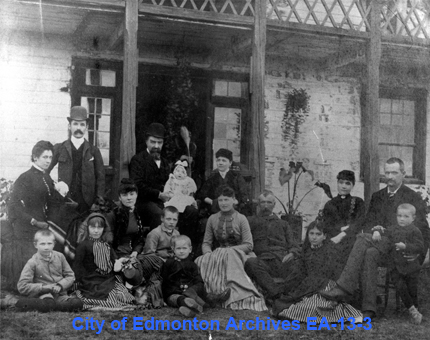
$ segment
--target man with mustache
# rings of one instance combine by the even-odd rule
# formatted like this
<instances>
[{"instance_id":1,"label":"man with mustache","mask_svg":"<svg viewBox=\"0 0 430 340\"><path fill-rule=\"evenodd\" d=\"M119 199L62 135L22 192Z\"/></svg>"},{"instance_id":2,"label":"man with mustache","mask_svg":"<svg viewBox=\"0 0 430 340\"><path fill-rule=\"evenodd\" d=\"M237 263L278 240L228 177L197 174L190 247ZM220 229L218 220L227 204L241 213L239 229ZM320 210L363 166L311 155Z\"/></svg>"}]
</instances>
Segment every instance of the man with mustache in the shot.
<instances>
[{"instance_id":1,"label":"man with mustache","mask_svg":"<svg viewBox=\"0 0 430 340\"><path fill-rule=\"evenodd\" d=\"M378 266L387 266L391 244L385 241L382 237L387 228L397 225L397 209L399 205L406 203L413 205L416 210L416 218L413 224L420 229L424 240L424 252L418 256L421 264L424 260L429 246L430 236L430 231L426 216L425 204L420 195L403 184L405 173L404 162L398 158L389 158L385 164L385 176L387 180L387 187L373 193L364 225L364 233L357 235L357 239L351 252L346 265L337 282L337 286L329 291L320 291L320 295L330 300L343 301L353 294L361 276L362 294L362 305L363 317L373 318L376 313L377 284ZM413 261L414 256L408 256Z\"/></svg>"},{"instance_id":2,"label":"man with mustache","mask_svg":"<svg viewBox=\"0 0 430 340\"><path fill-rule=\"evenodd\" d=\"M276 202L273 193L266 189L259 197L259 215L248 218L250 226L254 244L253 250L258 257L248 259L245 264L245 272L260 285L265 291L265 298L274 300L284 292L284 286L276 283L273 278L278 277L285 278L290 272L291 267L294 261L301 253L300 248L295 241L291 230L287 222L278 218L273 212Z\"/></svg>"},{"instance_id":3,"label":"man with mustache","mask_svg":"<svg viewBox=\"0 0 430 340\"><path fill-rule=\"evenodd\" d=\"M148 225L153 229L157 227L161 224L161 217L164 207L163 203L170 199L169 193L163 193L163 188L169 177L170 168L167 160L161 157L161 151L163 146L165 130L164 125L157 123L150 124L146 133L146 144L147 148L132 157L129 168L130 170L130 176L134 181L138 188L137 209L144 225Z\"/></svg>"},{"instance_id":4,"label":"man with mustache","mask_svg":"<svg viewBox=\"0 0 430 340\"><path fill-rule=\"evenodd\" d=\"M52 162L48 170L48 174L58 162L58 181L64 181L69 187L69 193L71 198L78 203L77 212L82 213L87 212L95 201L97 197L103 198L105 190L105 173L103 161L100 150L85 139L84 136L88 128L88 113L86 108L81 106L75 106L71 108L70 117L67 117L69 124L70 138L62 143L54 145L54 153Z\"/></svg>"}]
</instances>

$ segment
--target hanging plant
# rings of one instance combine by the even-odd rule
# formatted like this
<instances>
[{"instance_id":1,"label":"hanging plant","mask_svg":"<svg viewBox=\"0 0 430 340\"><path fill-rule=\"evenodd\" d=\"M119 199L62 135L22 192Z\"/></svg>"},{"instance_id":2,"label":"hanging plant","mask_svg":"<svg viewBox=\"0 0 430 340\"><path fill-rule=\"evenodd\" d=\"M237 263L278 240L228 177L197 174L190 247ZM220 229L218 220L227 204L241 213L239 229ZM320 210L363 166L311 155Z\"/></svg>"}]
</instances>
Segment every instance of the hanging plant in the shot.
<instances>
[{"instance_id":1,"label":"hanging plant","mask_svg":"<svg viewBox=\"0 0 430 340\"><path fill-rule=\"evenodd\" d=\"M285 111L282 122L283 140L289 143L293 151L296 150L298 141L300 134L300 126L304 123L307 116L309 112L309 104L310 96L304 89L300 88L301 89L294 89L287 93L287 98Z\"/></svg>"}]
</instances>

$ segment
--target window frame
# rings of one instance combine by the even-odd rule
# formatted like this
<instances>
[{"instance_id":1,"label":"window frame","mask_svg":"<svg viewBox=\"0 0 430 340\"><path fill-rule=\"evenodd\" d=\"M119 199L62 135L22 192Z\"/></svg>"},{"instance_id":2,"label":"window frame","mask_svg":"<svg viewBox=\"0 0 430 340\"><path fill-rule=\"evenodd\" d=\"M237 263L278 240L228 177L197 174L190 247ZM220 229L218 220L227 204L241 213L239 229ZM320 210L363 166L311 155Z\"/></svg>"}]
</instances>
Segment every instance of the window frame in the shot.
<instances>
[{"instance_id":1,"label":"window frame","mask_svg":"<svg viewBox=\"0 0 430 340\"><path fill-rule=\"evenodd\" d=\"M427 112L427 99L428 93L426 89L407 88L396 88L380 87L379 92L379 98L382 98L394 100L409 100L415 102L415 120L414 124L415 130L414 143L415 145L412 160L412 177L409 176L405 178L404 183L407 184L425 184L426 168L425 169L426 161L426 146ZM380 183L387 183L384 174L380 174Z\"/></svg>"}]
</instances>

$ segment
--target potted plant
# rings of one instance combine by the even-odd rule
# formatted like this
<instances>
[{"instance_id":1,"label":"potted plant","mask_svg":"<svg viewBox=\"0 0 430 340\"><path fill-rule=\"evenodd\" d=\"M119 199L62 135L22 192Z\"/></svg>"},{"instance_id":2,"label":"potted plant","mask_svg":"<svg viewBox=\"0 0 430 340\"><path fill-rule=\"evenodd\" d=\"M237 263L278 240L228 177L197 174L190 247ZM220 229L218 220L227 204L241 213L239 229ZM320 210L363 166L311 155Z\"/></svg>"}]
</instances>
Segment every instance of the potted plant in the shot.
<instances>
[{"instance_id":1,"label":"potted plant","mask_svg":"<svg viewBox=\"0 0 430 340\"><path fill-rule=\"evenodd\" d=\"M277 197L276 198L281 204L284 210L285 214L281 215L281 218L289 223L293 231L295 239L299 242L301 241L303 218L298 210L305 197L317 188L322 188L329 198L333 198L331 192L329 185L326 184L319 181L316 182L314 187L310 189L299 199L297 192L299 180L303 174L308 174L313 182L314 178L313 170L306 169L303 165L303 162L296 162L290 161L288 170L280 168L279 179L281 186L287 185L288 202L285 204Z\"/></svg>"},{"instance_id":2,"label":"potted plant","mask_svg":"<svg viewBox=\"0 0 430 340\"><path fill-rule=\"evenodd\" d=\"M305 89L299 88L301 89L294 89L287 93L286 97L287 101L286 102L285 111L283 116L282 123L283 140L289 142L291 149L294 153L297 148L298 141L300 133L300 126L304 123L307 116L309 112L309 104L310 96Z\"/></svg>"}]
</instances>

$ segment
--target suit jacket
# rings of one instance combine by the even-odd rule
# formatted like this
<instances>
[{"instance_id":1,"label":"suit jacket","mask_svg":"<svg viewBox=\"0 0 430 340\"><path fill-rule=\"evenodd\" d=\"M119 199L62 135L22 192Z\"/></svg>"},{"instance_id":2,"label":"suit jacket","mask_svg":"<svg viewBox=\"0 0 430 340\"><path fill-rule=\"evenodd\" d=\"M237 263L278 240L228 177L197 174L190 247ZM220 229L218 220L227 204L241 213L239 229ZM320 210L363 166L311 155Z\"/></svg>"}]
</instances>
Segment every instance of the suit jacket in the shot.
<instances>
[{"instance_id":1,"label":"suit jacket","mask_svg":"<svg viewBox=\"0 0 430 340\"><path fill-rule=\"evenodd\" d=\"M282 220L273 214L269 216L256 216L248 217L250 227L253 239L254 245L253 249L256 255L264 259L271 259L275 258L281 261L289 253L293 253L297 257L301 254L301 250L298 244L295 242L292 231L287 222Z\"/></svg>"},{"instance_id":2,"label":"suit jacket","mask_svg":"<svg viewBox=\"0 0 430 340\"><path fill-rule=\"evenodd\" d=\"M425 204L420 195L405 185L402 185L395 194L393 198L389 198L388 191L386 187L374 193L372 196L368 211L366 216L364 228L364 233L372 233L371 228L377 225L380 225L386 228L393 225L397 225L397 220L396 216L397 212L397 208L400 204L407 203L412 204L416 209L416 216L414 224L421 232L424 240L424 249L421 255L421 263L424 259L430 242L430 231L428 223L426 219L426 209Z\"/></svg>"},{"instance_id":3,"label":"suit jacket","mask_svg":"<svg viewBox=\"0 0 430 340\"><path fill-rule=\"evenodd\" d=\"M132 178L138 187L138 197L137 201L142 203L150 201L162 204L163 202L157 198L162 191L163 193L164 186L169 177L170 169L167 159L161 158L161 164L159 169L152 156L151 157L146 149L132 157L130 164L130 178Z\"/></svg>"},{"instance_id":4,"label":"suit jacket","mask_svg":"<svg viewBox=\"0 0 430 340\"><path fill-rule=\"evenodd\" d=\"M204 289L204 284L197 265L192 260L190 256L182 261L176 258L169 258L164 264L161 270L161 275L163 279L162 284L163 295L166 300L171 294L183 294L183 290L180 285L186 285L190 288L197 288L197 292Z\"/></svg>"},{"instance_id":5,"label":"suit jacket","mask_svg":"<svg viewBox=\"0 0 430 340\"><path fill-rule=\"evenodd\" d=\"M86 202L90 207L94 202L96 196L103 197L105 192L105 174L103 160L99 149L85 140L83 148L82 169L82 194ZM52 162L48 170L48 174L55 166L58 162L58 180L63 181L70 187L72 182L73 172L72 145L70 138L62 143L59 143L54 146L54 153Z\"/></svg>"},{"instance_id":6,"label":"suit jacket","mask_svg":"<svg viewBox=\"0 0 430 340\"><path fill-rule=\"evenodd\" d=\"M421 269L421 266L418 259L410 262L405 259L403 255L406 254L411 254L413 255L422 253L424 245L424 241L420 230L412 224L408 226L404 227L396 225L389 228L386 232L388 235L391 245L391 255L394 260L394 264L397 269L401 274L406 275ZM406 249L403 251L396 251L395 247L395 243L399 243L397 242L402 242L406 245Z\"/></svg>"}]
</instances>

